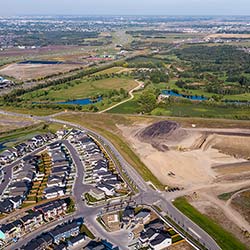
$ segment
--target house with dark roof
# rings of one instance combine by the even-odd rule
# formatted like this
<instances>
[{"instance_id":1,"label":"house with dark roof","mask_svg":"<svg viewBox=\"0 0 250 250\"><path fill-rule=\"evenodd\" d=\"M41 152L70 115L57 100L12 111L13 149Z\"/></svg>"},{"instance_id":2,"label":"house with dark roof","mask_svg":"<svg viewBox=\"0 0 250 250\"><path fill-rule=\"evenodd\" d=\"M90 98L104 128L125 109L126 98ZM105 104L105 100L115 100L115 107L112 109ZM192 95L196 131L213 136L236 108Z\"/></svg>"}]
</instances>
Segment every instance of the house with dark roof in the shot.
<instances>
[{"instance_id":1,"label":"house with dark roof","mask_svg":"<svg viewBox=\"0 0 250 250\"><path fill-rule=\"evenodd\" d=\"M45 220L47 221L51 219L54 219L61 215L65 213L67 209L67 202L66 204L65 200L56 200L43 204L39 205L35 207L34 206L34 211L40 211L43 215Z\"/></svg>"},{"instance_id":2,"label":"house with dark roof","mask_svg":"<svg viewBox=\"0 0 250 250\"><path fill-rule=\"evenodd\" d=\"M86 235L84 234L80 234L78 235L75 237L74 237L68 241L68 247L69 249L73 249L79 245L85 242L86 240Z\"/></svg>"},{"instance_id":3,"label":"house with dark roof","mask_svg":"<svg viewBox=\"0 0 250 250\"><path fill-rule=\"evenodd\" d=\"M163 230L165 228L165 224L164 223L161 219L158 218L150 222L144 226L145 229L152 228L156 230Z\"/></svg>"},{"instance_id":4,"label":"house with dark roof","mask_svg":"<svg viewBox=\"0 0 250 250\"><path fill-rule=\"evenodd\" d=\"M66 181L65 176L50 175L48 178L47 185L47 187L52 187L56 186L61 187L65 187L66 183Z\"/></svg>"},{"instance_id":5,"label":"house with dark roof","mask_svg":"<svg viewBox=\"0 0 250 250\"><path fill-rule=\"evenodd\" d=\"M134 217L135 212L133 207L127 206L124 210L122 216L122 222L127 223L125 224L129 224Z\"/></svg>"},{"instance_id":6,"label":"house with dark roof","mask_svg":"<svg viewBox=\"0 0 250 250\"><path fill-rule=\"evenodd\" d=\"M102 242L93 241L89 242L87 246L86 245L84 249L87 250L106 250L106 247L105 246Z\"/></svg>"},{"instance_id":7,"label":"house with dark roof","mask_svg":"<svg viewBox=\"0 0 250 250\"><path fill-rule=\"evenodd\" d=\"M113 186L105 184L100 183L98 184L97 184L96 188L97 188L103 191L108 196L113 196L115 193L115 188Z\"/></svg>"},{"instance_id":8,"label":"house with dark roof","mask_svg":"<svg viewBox=\"0 0 250 250\"><path fill-rule=\"evenodd\" d=\"M65 194L65 189L64 187L60 187L54 186L55 187L51 187L45 188L44 193L46 199L56 198L57 197L64 196Z\"/></svg>"},{"instance_id":9,"label":"house with dark roof","mask_svg":"<svg viewBox=\"0 0 250 250\"><path fill-rule=\"evenodd\" d=\"M73 220L75 221L70 222L66 224L60 225L55 228L48 233L52 236L54 244L58 244L62 241L65 241L65 239L69 239L68 238L77 236L80 232L80 229L81 223L78 223L80 222Z\"/></svg>"},{"instance_id":10,"label":"house with dark roof","mask_svg":"<svg viewBox=\"0 0 250 250\"><path fill-rule=\"evenodd\" d=\"M172 245L172 239L170 235L166 232L160 232L154 239L150 241L149 245L151 249L156 250L160 250L165 249L171 245Z\"/></svg>"},{"instance_id":11,"label":"house with dark roof","mask_svg":"<svg viewBox=\"0 0 250 250\"><path fill-rule=\"evenodd\" d=\"M7 224L3 224L0 228L0 239L6 242L7 242L13 239L14 238L21 232L22 228L22 224L20 220L16 220L16 221Z\"/></svg>"},{"instance_id":12,"label":"house with dark roof","mask_svg":"<svg viewBox=\"0 0 250 250\"><path fill-rule=\"evenodd\" d=\"M14 204L9 200L11 199L6 198L8 199L4 199L3 201L0 201L0 213L8 213L12 212L14 208Z\"/></svg>"},{"instance_id":13,"label":"house with dark roof","mask_svg":"<svg viewBox=\"0 0 250 250\"><path fill-rule=\"evenodd\" d=\"M146 247L149 245L149 242L157 237L159 233L158 231L152 228L148 228L144 230L140 233L139 243L139 247L141 248Z\"/></svg>"},{"instance_id":14,"label":"house with dark roof","mask_svg":"<svg viewBox=\"0 0 250 250\"><path fill-rule=\"evenodd\" d=\"M20 208L20 207L22 204L23 198L19 195L20 196L12 197L11 196L10 201L13 205L14 210L15 209Z\"/></svg>"},{"instance_id":15,"label":"house with dark roof","mask_svg":"<svg viewBox=\"0 0 250 250\"><path fill-rule=\"evenodd\" d=\"M43 221L43 217L42 215L39 211L35 211L35 212L28 214L24 216L20 219L22 223L25 230L25 231L29 231L34 229L34 228L39 226L40 225L45 221Z\"/></svg>"}]
</instances>

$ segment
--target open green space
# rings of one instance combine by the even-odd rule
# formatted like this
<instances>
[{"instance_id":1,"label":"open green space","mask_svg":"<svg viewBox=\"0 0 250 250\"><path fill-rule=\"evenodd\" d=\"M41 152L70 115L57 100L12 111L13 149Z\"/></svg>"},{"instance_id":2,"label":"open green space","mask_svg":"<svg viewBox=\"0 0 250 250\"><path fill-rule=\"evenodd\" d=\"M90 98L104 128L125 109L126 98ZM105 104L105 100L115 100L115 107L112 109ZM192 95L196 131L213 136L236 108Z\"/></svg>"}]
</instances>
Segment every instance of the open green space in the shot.
<instances>
[{"instance_id":1,"label":"open green space","mask_svg":"<svg viewBox=\"0 0 250 250\"><path fill-rule=\"evenodd\" d=\"M135 81L131 79L120 77L122 78L108 78L99 80L84 78L85 79L74 80L70 82L47 88L34 91L24 94L21 98L23 102L30 101L35 102L48 101L52 102L72 100L84 98L88 98L100 95L108 94L111 90L119 90L122 88L127 91L128 91L137 85Z\"/></svg>"},{"instance_id":2,"label":"open green space","mask_svg":"<svg viewBox=\"0 0 250 250\"><path fill-rule=\"evenodd\" d=\"M194 222L207 232L218 244L223 250L246 250L250 248L248 247L243 244L237 239L234 236L234 235L228 232L224 229L218 224L210 218L207 216L202 214L198 211L191 205L188 202L185 197L180 197L182 198L177 198L173 203L177 208Z\"/></svg>"},{"instance_id":3,"label":"open green space","mask_svg":"<svg viewBox=\"0 0 250 250\"><path fill-rule=\"evenodd\" d=\"M240 105L239 106L225 105L208 104L200 102L174 102L169 104L162 104L156 105L154 109L150 113L151 115L162 116L187 117L192 117L215 118L234 119L238 119L245 120L250 119L250 114L248 106ZM110 113L131 114L135 114L140 113L140 107L137 100L133 99L114 108L108 111Z\"/></svg>"}]
</instances>

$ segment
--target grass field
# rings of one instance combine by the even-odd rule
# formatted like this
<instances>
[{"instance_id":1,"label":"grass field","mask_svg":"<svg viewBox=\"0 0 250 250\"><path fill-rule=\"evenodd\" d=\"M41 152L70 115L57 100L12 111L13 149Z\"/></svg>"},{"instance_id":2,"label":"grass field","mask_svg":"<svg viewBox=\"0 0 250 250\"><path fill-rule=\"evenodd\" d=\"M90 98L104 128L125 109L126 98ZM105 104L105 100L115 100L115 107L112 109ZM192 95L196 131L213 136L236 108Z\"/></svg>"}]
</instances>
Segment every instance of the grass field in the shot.
<instances>
[{"instance_id":1,"label":"grass field","mask_svg":"<svg viewBox=\"0 0 250 250\"><path fill-rule=\"evenodd\" d=\"M64 84L58 85L54 88L52 87L36 91L31 92L23 95L22 98L25 101L39 102L40 101L63 101L79 99L84 98L88 98L94 96L101 95L106 93L110 90L115 90L113 89L119 90L122 88L128 91L133 88L137 86L137 84L134 80L126 78L107 78L109 79L95 80L84 79L71 81L70 84L66 83ZM46 90L46 94L44 93Z\"/></svg>"},{"instance_id":2,"label":"grass field","mask_svg":"<svg viewBox=\"0 0 250 250\"><path fill-rule=\"evenodd\" d=\"M173 203L177 208L194 222L206 231L219 245L223 250L246 250L250 248L244 245L230 233L226 231L219 225L214 221L205 215L202 214L187 202L186 198L182 197L181 198L177 198Z\"/></svg>"},{"instance_id":3,"label":"grass field","mask_svg":"<svg viewBox=\"0 0 250 250\"><path fill-rule=\"evenodd\" d=\"M114 74L119 72L125 69L122 67L114 67L104 70L98 72L92 75L99 75L110 74Z\"/></svg>"},{"instance_id":4,"label":"grass field","mask_svg":"<svg viewBox=\"0 0 250 250\"><path fill-rule=\"evenodd\" d=\"M214 106L203 103L173 103L165 107L161 106L154 109L150 114L157 116L163 116L186 117L195 117L212 118L235 119L249 119L250 116L249 107L243 105L238 107L234 107L229 105L224 107L223 106L219 107ZM108 111L109 113L130 114L137 114L139 110L139 106L135 97L135 99L129 101L116 107L113 109Z\"/></svg>"},{"instance_id":5,"label":"grass field","mask_svg":"<svg viewBox=\"0 0 250 250\"><path fill-rule=\"evenodd\" d=\"M26 127L31 125L35 123L34 122L32 119L20 117L7 115L1 114L0 115L0 134L7 131L17 129L21 127Z\"/></svg>"},{"instance_id":6,"label":"grass field","mask_svg":"<svg viewBox=\"0 0 250 250\"><path fill-rule=\"evenodd\" d=\"M120 105L106 112L110 113L125 114L133 114L137 113L138 108L139 110L139 105L137 103L136 99L133 99Z\"/></svg>"},{"instance_id":7,"label":"grass field","mask_svg":"<svg viewBox=\"0 0 250 250\"><path fill-rule=\"evenodd\" d=\"M236 108L236 107L229 106L221 107L211 106L201 103L175 103L170 105L165 108L157 108L151 112L153 116L154 115L176 116L185 117L199 117L214 118L235 119L249 119L250 112L249 111L249 107L246 107L242 106Z\"/></svg>"}]
</instances>

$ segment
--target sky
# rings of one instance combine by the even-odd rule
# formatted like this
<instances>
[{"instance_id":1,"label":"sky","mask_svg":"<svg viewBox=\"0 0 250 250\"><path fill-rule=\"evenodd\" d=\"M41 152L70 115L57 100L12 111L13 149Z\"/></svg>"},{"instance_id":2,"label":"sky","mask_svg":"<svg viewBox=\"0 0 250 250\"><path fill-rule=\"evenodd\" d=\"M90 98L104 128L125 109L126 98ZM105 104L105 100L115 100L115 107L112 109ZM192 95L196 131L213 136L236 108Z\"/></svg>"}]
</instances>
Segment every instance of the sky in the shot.
<instances>
[{"instance_id":1,"label":"sky","mask_svg":"<svg viewBox=\"0 0 250 250\"><path fill-rule=\"evenodd\" d=\"M19 15L95 15L250 15L250 0L0 0L0 16Z\"/></svg>"}]
</instances>

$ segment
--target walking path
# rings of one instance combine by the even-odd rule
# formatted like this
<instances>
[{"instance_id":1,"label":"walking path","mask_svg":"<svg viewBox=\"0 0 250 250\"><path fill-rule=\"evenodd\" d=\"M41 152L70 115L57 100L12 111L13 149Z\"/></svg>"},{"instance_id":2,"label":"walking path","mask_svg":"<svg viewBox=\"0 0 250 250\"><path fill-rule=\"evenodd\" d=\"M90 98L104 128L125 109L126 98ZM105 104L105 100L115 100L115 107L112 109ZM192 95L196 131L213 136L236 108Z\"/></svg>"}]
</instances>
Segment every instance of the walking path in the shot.
<instances>
[{"instance_id":1,"label":"walking path","mask_svg":"<svg viewBox=\"0 0 250 250\"><path fill-rule=\"evenodd\" d=\"M129 91L129 96L131 97L118 103L106 109L99 112L97 113L105 113L105 112L110 110L118 106L131 100L135 97L134 96L133 92L141 89L144 87L144 83L137 80L134 81L138 83L138 86L137 86Z\"/></svg>"}]
</instances>

